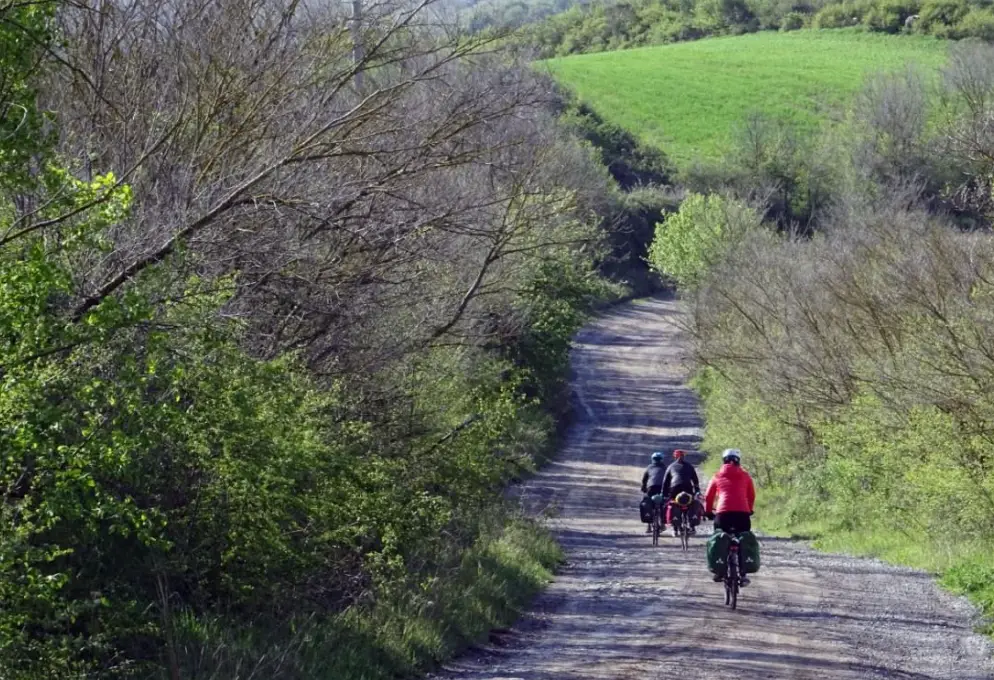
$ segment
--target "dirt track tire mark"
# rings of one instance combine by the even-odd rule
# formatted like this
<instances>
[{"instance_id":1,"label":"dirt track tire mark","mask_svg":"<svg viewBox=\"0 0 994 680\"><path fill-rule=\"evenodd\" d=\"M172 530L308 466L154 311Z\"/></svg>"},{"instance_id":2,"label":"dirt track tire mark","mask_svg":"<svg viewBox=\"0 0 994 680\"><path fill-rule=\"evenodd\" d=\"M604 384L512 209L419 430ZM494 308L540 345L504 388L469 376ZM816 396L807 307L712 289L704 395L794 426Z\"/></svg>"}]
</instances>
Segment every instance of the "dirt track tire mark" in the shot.
<instances>
[{"instance_id":1,"label":"dirt track tire mark","mask_svg":"<svg viewBox=\"0 0 994 680\"><path fill-rule=\"evenodd\" d=\"M740 609L733 612L724 606L721 586L711 581L704 565L704 538L693 538L690 553L683 553L677 539L667 537L656 549L637 520L638 480L652 450L696 449L702 428L696 397L687 386L687 344L677 325L682 309L677 301L656 299L622 306L587 326L575 339L572 361L576 419L559 456L529 483L522 499L532 513L553 506L559 513L550 523L567 552L567 565L502 647L480 648L453 663L437 677L449 680L592 680L634 678L779 678L852 680L866 678L994 680L994 650L987 640L971 631L975 613L965 602L939 590L926 575L873 561L818 553L797 542L770 538L763 540L764 568L740 597Z\"/></svg>"}]
</instances>

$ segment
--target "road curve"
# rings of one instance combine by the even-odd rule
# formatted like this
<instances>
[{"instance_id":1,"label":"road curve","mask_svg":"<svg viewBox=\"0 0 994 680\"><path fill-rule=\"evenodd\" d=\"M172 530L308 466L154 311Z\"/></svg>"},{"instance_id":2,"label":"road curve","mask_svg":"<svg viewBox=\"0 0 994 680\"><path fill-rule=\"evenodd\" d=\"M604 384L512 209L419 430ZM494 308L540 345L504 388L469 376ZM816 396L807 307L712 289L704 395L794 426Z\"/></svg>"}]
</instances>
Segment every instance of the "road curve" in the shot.
<instances>
[{"instance_id":1,"label":"road curve","mask_svg":"<svg viewBox=\"0 0 994 680\"><path fill-rule=\"evenodd\" d=\"M777 678L854 680L866 678L994 680L994 646L972 631L975 613L967 603L938 589L925 574L864 559L818 553L793 540L763 539L763 569L741 596L739 611L724 608L721 587L711 582L704 565L703 539L695 539L690 552L685 555L674 538L655 549L637 519L638 481L652 449L696 448L702 425L695 396L687 387L687 343L677 326L682 309L677 301L654 299L621 306L590 324L576 336L572 362L576 417L560 455L527 484L522 498L532 512L554 509L553 529L567 550L567 566L515 628L450 664L436 677L443 680L609 680L663 678L745 680Z\"/></svg>"}]
</instances>

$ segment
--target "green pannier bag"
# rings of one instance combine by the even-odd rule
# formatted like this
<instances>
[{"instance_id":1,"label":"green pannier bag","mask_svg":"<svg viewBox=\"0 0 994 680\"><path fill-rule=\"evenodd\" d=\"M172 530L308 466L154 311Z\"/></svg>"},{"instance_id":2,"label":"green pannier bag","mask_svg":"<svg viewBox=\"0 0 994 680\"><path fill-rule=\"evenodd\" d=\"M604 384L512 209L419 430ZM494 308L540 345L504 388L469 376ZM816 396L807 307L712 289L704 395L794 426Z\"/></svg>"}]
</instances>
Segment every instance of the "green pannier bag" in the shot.
<instances>
[{"instance_id":1,"label":"green pannier bag","mask_svg":"<svg viewBox=\"0 0 994 680\"><path fill-rule=\"evenodd\" d=\"M730 535L720 530L716 529L707 542L707 551L706 549L708 568L710 572L724 577L725 570L727 563L727 556L731 539Z\"/></svg>"},{"instance_id":2,"label":"green pannier bag","mask_svg":"<svg viewBox=\"0 0 994 680\"><path fill-rule=\"evenodd\" d=\"M707 559L709 571L718 575L724 576L729 548L731 541L731 536L722 530L716 530L707 541ZM752 531L740 533L740 565L745 574L757 573L760 567L760 543Z\"/></svg>"},{"instance_id":3,"label":"green pannier bag","mask_svg":"<svg viewBox=\"0 0 994 680\"><path fill-rule=\"evenodd\" d=\"M756 573L760 567L760 544L756 536L750 530L741 534L740 539L740 550L742 570L747 574Z\"/></svg>"}]
</instances>

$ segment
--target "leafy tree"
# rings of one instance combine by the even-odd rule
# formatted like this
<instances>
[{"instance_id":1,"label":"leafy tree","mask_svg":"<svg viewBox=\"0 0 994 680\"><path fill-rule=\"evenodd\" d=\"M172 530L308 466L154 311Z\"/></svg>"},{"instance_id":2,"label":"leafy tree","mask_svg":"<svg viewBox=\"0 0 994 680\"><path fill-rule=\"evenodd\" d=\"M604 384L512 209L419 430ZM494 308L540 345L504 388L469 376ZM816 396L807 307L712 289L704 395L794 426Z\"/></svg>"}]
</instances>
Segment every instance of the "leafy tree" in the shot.
<instances>
[{"instance_id":1,"label":"leafy tree","mask_svg":"<svg viewBox=\"0 0 994 680\"><path fill-rule=\"evenodd\" d=\"M649 249L648 258L651 265L657 272L674 280L681 287L692 287L700 283L702 279L745 234L759 226L760 220L754 211L740 202L717 195L688 194L677 212L670 215L656 227L656 235Z\"/></svg>"}]
</instances>

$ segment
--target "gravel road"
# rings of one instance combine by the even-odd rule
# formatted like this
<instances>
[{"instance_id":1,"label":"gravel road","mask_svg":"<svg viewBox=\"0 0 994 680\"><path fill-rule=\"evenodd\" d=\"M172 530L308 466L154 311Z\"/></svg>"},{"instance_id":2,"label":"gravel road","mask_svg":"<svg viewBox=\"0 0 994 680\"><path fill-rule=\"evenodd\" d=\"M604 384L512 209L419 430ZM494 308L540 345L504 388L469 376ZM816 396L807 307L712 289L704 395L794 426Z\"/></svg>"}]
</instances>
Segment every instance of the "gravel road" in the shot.
<instances>
[{"instance_id":1,"label":"gravel road","mask_svg":"<svg viewBox=\"0 0 994 680\"><path fill-rule=\"evenodd\" d=\"M706 573L703 538L694 539L690 553L683 554L676 539L667 538L655 549L637 518L640 476L651 450L696 447L702 427L695 395L685 386L687 344L677 324L681 310L677 301L656 299L624 305L592 323L577 336L573 357L573 390L577 414L561 454L527 485L522 496L530 511L554 510L553 527L567 551L567 566L514 629L493 635L490 643L449 664L437 677L441 680L536 680L770 678L851 679L868 678L994 680L994 646L972 629L976 614L966 602L939 590L925 574L868 560L815 552L798 541L763 538L763 569L741 595L737 612L724 607L722 590Z\"/></svg>"}]
</instances>

